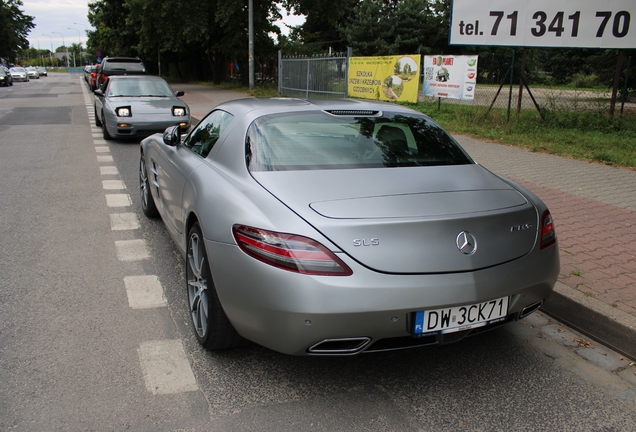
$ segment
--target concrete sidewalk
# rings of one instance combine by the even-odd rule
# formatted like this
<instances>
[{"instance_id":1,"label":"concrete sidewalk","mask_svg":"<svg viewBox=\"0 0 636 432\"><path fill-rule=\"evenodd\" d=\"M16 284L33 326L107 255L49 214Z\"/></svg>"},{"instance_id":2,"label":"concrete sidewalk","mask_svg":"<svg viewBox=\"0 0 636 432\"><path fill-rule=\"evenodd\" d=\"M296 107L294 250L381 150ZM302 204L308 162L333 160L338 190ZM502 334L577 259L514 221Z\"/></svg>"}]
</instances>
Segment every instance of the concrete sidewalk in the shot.
<instances>
[{"instance_id":1,"label":"concrete sidewalk","mask_svg":"<svg viewBox=\"0 0 636 432\"><path fill-rule=\"evenodd\" d=\"M631 358L636 360L636 171L595 164L529 151L515 147L489 143L462 136L455 136L460 143L477 162L492 171L505 176L533 191L548 205L555 221L561 260L561 274L554 291L542 310L579 331ZM174 90L183 90L187 93L182 99L190 106L193 118L200 119L220 102L249 96L242 93L189 84L173 85Z\"/></svg>"}]
</instances>

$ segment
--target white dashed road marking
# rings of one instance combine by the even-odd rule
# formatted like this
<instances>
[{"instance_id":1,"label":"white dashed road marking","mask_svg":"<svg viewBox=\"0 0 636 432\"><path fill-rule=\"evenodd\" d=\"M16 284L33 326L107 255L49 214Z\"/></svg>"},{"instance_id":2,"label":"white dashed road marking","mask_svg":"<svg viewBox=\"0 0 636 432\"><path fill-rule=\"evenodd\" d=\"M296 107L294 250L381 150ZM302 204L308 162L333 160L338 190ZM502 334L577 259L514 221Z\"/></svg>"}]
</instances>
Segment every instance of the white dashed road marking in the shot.
<instances>
[{"instance_id":1,"label":"white dashed road marking","mask_svg":"<svg viewBox=\"0 0 636 432\"><path fill-rule=\"evenodd\" d=\"M110 163L114 162L113 157L111 156L97 156L97 158L98 162L103 163Z\"/></svg>"},{"instance_id":2,"label":"white dashed road marking","mask_svg":"<svg viewBox=\"0 0 636 432\"><path fill-rule=\"evenodd\" d=\"M111 230L116 231L127 230L131 230L138 229L140 226L139 222L135 213L119 213L115 214L110 214Z\"/></svg>"},{"instance_id":3,"label":"white dashed road marking","mask_svg":"<svg viewBox=\"0 0 636 432\"><path fill-rule=\"evenodd\" d=\"M109 207L126 207L132 205L132 200L128 194L107 194L105 195L108 208Z\"/></svg>"},{"instance_id":4,"label":"white dashed road marking","mask_svg":"<svg viewBox=\"0 0 636 432\"><path fill-rule=\"evenodd\" d=\"M168 306L163 295L163 289L156 275L142 275L140 276L125 276L124 283L126 288L129 305L132 309L144 309L162 307Z\"/></svg>"},{"instance_id":5,"label":"white dashed road marking","mask_svg":"<svg viewBox=\"0 0 636 432\"><path fill-rule=\"evenodd\" d=\"M116 167L114 166L101 166L100 169L100 174L103 175L118 175L119 173Z\"/></svg>"},{"instance_id":6,"label":"white dashed road marking","mask_svg":"<svg viewBox=\"0 0 636 432\"><path fill-rule=\"evenodd\" d=\"M122 241L115 241L115 245L117 252L118 259L121 261L138 261L150 258L150 255L147 248L145 240L124 240Z\"/></svg>"},{"instance_id":7,"label":"white dashed road marking","mask_svg":"<svg viewBox=\"0 0 636 432\"><path fill-rule=\"evenodd\" d=\"M180 340L159 340L140 343L138 354L147 389L154 395L171 394L199 390L192 370ZM156 275L124 276L124 283L130 308L137 309L166 308L167 304L160 281ZM110 152L109 144L103 137L101 128L95 126L94 107L86 89L82 86L86 99L86 107L91 126L91 132L98 162L105 164L114 164L113 157L105 154ZM151 257L146 243L143 239L132 240L114 241L118 259L122 261L140 261ZM116 231L140 229L140 222L135 212L109 214L111 230ZM105 193L107 208L120 208L132 206L132 199L128 193ZM103 190L127 190L124 182L120 179L102 180ZM117 167L113 165L102 165L100 169L100 176L120 176Z\"/></svg>"},{"instance_id":8,"label":"white dashed road marking","mask_svg":"<svg viewBox=\"0 0 636 432\"><path fill-rule=\"evenodd\" d=\"M108 190L119 190L126 189L126 187L123 181L121 180L102 180L103 188L103 189Z\"/></svg>"},{"instance_id":9,"label":"white dashed road marking","mask_svg":"<svg viewBox=\"0 0 636 432\"><path fill-rule=\"evenodd\" d=\"M180 340L160 340L158 341L151 341L142 343L138 349L138 353L143 371L147 389L155 395L176 393L199 390L189 363L187 359Z\"/></svg>"}]
</instances>

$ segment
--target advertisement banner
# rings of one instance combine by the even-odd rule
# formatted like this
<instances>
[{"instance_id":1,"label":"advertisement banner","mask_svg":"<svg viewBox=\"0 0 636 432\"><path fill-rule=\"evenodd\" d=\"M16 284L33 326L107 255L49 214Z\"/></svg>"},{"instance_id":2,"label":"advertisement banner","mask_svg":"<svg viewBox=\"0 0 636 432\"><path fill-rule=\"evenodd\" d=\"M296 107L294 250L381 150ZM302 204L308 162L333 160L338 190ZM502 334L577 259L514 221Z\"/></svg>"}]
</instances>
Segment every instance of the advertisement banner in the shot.
<instances>
[{"instance_id":1,"label":"advertisement banner","mask_svg":"<svg viewBox=\"0 0 636 432\"><path fill-rule=\"evenodd\" d=\"M496 0L453 0L451 4L451 19L449 33L449 45L535 47L630 49L636 48L636 0ZM635 23L631 23L631 17L635 17Z\"/></svg>"},{"instance_id":2,"label":"advertisement banner","mask_svg":"<svg viewBox=\"0 0 636 432\"><path fill-rule=\"evenodd\" d=\"M443 55L424 56L424 70L423 95L428 96L450 98L465 100L474 100L477 75L477 71L478 55L463 56Z\"/></svg>"},{"instance_id":3,"label":"advertisement banner","mask_svg":"<svg viewBox=\"0 0 636 432\"><path fill-rule=\"evenodd\" d=\"M348 96L353 97L389 101L398 101L417 102L419 75L420 55L406 55L402 56L360 57L351 57L349 61L348 82Z\"/></svg>"}]
</instances>

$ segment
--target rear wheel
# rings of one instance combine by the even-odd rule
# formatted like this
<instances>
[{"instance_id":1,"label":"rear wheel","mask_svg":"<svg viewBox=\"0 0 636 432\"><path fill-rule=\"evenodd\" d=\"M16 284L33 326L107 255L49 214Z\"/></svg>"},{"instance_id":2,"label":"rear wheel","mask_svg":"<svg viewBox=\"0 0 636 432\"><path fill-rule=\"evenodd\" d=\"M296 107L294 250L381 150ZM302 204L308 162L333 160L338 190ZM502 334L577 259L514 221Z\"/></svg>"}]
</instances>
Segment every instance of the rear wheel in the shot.
<instances>
[{"instance_id":1,"label":"rear wheel","mask_svg":"<svg viewBox=\"0 0 636 432\"><path fill-rule=\"evenodd\" d=\"M235 330L225 314L218 298L211 274L203 237L199 224L197 221L190 230L188 238L188 245L186 263L186 277L189 307L192 322L197 340L208 350L217 350L238 347L246 342Z\"/></svg>"},{"instance_id":2,"label":"rear wheel","mask_svg":"<svg viewBox=\"0 0 636 432\"><path fill-rule=\"evenodd\" d=\"M142 210L147 217L154 217L158 216L158 211L153 198L150 188L149 181L146 168L145 157L142 152L140 160L139 174L140 188L140 196L141 200Z\"/></svg>"}]
</instances>

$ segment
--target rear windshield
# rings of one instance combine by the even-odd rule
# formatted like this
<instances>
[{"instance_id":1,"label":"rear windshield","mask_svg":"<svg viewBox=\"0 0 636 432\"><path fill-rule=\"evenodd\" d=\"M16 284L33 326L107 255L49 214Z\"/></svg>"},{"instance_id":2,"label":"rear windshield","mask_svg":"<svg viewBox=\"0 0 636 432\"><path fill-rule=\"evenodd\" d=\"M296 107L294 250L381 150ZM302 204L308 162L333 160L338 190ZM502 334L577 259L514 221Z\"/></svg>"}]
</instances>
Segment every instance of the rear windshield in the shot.
<instances>
[{"instance_id":1,"label":"rear windshield","mask_svg":"<svg viewBox=\"0 0 636 432\"><path fill-rule=\"evenodd\" d=\"M131 73L131 72L140 73L145 73L145 68L143 62L107 62L104 66L104 70L110 72L115 72L117 71Z\"/></svg>"},{"instance_id":2,"label":"rear windshield","mask_svg":"<svg viewBox=\"0 0 636 432\"><path fill-rule=\"evenodd\" d=\"M249 128L246 143L246 156L250 171L275 171L399 167L455 165L474 163L451 136L425 116L412 115L384 112L382 116L367 117L338 116L320 112L263 116L256 120Z\"/></svg>"}]
</instances>

